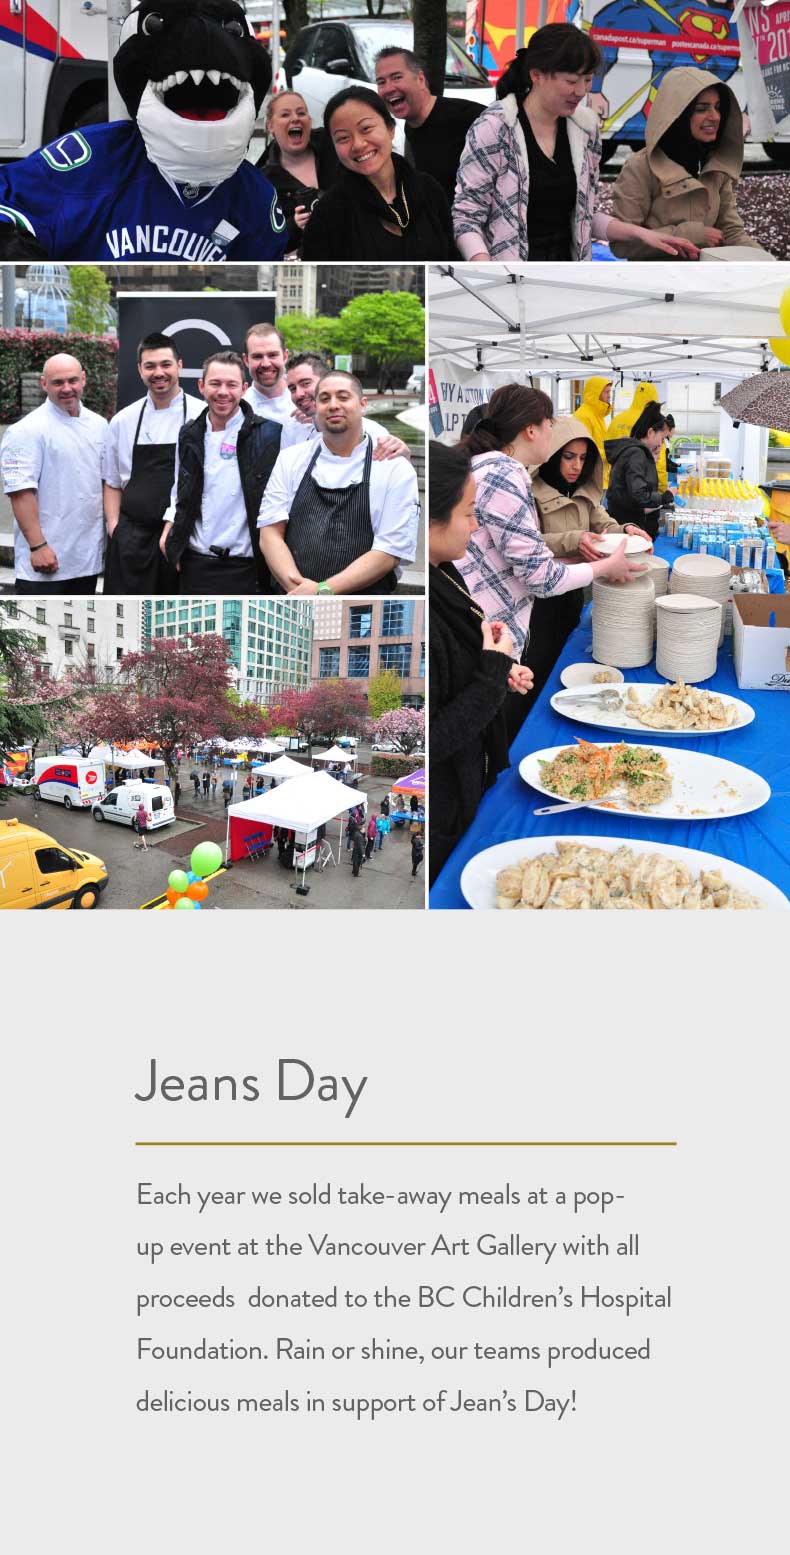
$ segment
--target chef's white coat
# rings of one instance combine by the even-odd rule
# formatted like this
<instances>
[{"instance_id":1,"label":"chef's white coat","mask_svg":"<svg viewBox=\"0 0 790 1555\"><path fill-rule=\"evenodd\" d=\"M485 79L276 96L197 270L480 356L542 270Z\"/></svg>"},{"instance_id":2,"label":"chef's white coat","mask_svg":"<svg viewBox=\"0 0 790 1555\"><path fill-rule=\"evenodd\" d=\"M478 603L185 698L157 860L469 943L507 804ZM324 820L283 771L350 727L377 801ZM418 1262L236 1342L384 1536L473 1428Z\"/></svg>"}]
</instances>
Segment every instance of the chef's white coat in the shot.
<instances>
[{"instance_id":1,"label":"chef's white coat","mask_svg":"<svg viewBox=\"0 0 790 1555\"><path fill-rule=\"evenodd\" d=\"M286 386L278 396L268 397L260 392L255 384L252 384L243 397L250 405L255 414L265 419L270 419L283 425L290 420L293 409L293 402L289 391Z\"/></svg>"},{"instance_id":2,"label":"chef's white coat","mask_svg":"<svg viewBox=\"0 0 790 1555\"><path fill-rule=\"evenodd\" d=\"M58 557L58 571L44 575L33 570L28 543L15 522L14 526L15 570L17 578L28 581L59 582L100 573L103 565L104 527L102 496L102 455L108 424L102 417L81 405L79 415L74 417L48 400L9 429L3 439L0 462L6 495L33 488L37 493L42 535Z\"/></svg>"},{"instance_id":3,"label":"chef's white coat","mask_svg":"<svg viewBox=\"0 0 790 1555\"><path fill-rule=\"evenodd\" d=\"M410 461L401 455L394 459L371 463L369 502L373 534L372 550L382 552L407 563L413 561L416 551L420 508L417 478ZM291 504L315 450L315 440L309 440L280 452L265 490L258 519L258 528L288 521ZM361 483L368 440L364 436L351 455L344 458L333 454L322 440L322 447L311 473L318 485L333 489Z\"/></svg>"}]
</instances>

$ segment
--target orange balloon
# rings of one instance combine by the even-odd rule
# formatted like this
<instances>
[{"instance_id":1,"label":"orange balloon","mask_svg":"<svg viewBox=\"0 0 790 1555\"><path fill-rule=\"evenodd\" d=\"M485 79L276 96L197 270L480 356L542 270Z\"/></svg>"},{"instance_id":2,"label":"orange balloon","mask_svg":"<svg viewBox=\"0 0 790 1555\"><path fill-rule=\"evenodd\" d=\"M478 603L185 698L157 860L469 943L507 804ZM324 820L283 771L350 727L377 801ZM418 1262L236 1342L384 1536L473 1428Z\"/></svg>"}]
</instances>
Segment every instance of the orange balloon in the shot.
<instances>
[{"instance_id":1,"label":"orange balloon","mask_svg":"<svg viewBox=\"0 0 790 1555\"><path fill-rule=\"evenodd\" d=\"M181 893L176 892L173 888L168 887L165 894L170 907L173 907L176 901Z\"/></svg>"},{"instance_id":2,"label":"orange balloon","mask_svg":"<svg viewBox=\"0 0 790 1555\"><path fill-rule=\"evenodd\" d=\"M202 901L209 895L209 887L203 880L198 880L190 883L186 895L194 901Z\"/></svg>"}]
</instances>

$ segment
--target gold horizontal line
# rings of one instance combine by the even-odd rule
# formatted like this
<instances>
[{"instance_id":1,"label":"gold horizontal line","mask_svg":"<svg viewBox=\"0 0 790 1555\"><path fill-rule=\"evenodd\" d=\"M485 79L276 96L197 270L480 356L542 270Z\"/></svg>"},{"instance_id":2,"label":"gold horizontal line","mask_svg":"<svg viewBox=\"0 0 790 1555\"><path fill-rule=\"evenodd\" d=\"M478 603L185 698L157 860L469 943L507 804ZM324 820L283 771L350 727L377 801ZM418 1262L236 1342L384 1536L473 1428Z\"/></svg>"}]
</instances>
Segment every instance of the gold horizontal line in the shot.
<instances>
[{"instance_id":1,"label":"gold horizontal line","mask_svg":"<svg viewBox=\"0 0 790 1555\"><path fill-rule=\"evenodd\" d=\"M370 1141L348 1140L235 1140L231 1141L213 1140L137 1140L134 1145L143 1148L173 1147L188 1148L203 1147L240 1148L259 1147L272 1148L526 1148L672 1148L677 1146L677 1140L400 1140L376 1140Z\"/></svg>"}]
</instances>

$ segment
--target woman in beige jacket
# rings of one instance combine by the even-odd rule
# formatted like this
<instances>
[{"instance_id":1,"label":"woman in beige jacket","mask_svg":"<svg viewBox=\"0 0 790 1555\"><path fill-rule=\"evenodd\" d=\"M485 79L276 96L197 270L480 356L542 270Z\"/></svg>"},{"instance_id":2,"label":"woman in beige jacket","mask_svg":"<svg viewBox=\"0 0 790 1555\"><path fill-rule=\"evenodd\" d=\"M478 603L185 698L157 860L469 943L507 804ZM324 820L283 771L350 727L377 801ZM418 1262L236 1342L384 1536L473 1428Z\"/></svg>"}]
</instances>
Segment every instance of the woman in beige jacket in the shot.
<instances>
[{"instance_id":1,"label":"woman in beige jacket","mask_svg":"<svg viewBox=\"0 0 790 1555\"><path fill-rule=\"evenodd\" d=\"M603 486L603 461L586 425L575 417L567 416L554 419L549 457L532 475L532 491L545 543L555 556L571 562L596 561L602 553L596 548L596 536L605 533L644 535L644 531L631 524L620 526L601 505ZM550 674L571 632L579 623L583 606L583 590L574 588L568 595L533 600L527 663L533 674L533 689L521 703L526 713Z\"/></svg>"},{"instance_id":2,"label":"woman in beige jacket","mask_svg":"<svg viewBox=\"0 0 790 1555\"><path fill-rule=\"evenodd\" d=\"M735 189L743 163L742 111L732 90L709 72L693 67L670 69L660 85L648 116L645 149L628 157L613 188L613 212L618 218L689 240L699 249L733 246L761 249L746 232L736 206ZM610 242L618 259L658 259L664 256L636 239Z\"/></svg>"}]
</instances>

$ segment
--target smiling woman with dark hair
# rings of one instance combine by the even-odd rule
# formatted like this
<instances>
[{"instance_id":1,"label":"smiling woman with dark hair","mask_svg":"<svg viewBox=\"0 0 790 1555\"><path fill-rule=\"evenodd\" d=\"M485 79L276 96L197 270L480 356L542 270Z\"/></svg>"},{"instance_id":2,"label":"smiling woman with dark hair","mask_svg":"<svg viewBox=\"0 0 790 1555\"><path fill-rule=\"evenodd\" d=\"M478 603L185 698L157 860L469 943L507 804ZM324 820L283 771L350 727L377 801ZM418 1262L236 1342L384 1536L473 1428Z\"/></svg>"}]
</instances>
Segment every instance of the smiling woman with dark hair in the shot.
<instances>
[{"instance_id":1,"label":"smiling woman with dark hair","mask_svg":"<svg viewBox=\"0 0 790 1555\"><path fill-rule=\"evenodd\" d=\"M737 208L735 193L743 162L743 121L741 108L731 88L708 71L686 66L667 71L654 99L647 123L645 148L627 159L613 189L613 210L615 215L663 234L690 240L700 250L726 245L760 250L760 245L747 234ZM653 259L664 257L638 237L613 241L612 247L618 258Z\"/></svg>"},{"instance_id":2,"label":"smiling woman with dark hair","mask_svg":"<svg viewBox=\"0 0 790 1555\"><path fill-rule=\"evenodd\" d=\"M343 170L335 186L315 204L302 240L302 257L306 260L438 260L454 257L450 211L444 191L429 175L417 173L393 148L395 121L378 95L368 89L352 87L336 94L325 107L324 124Z\"/></svg>"}]
</instances>

